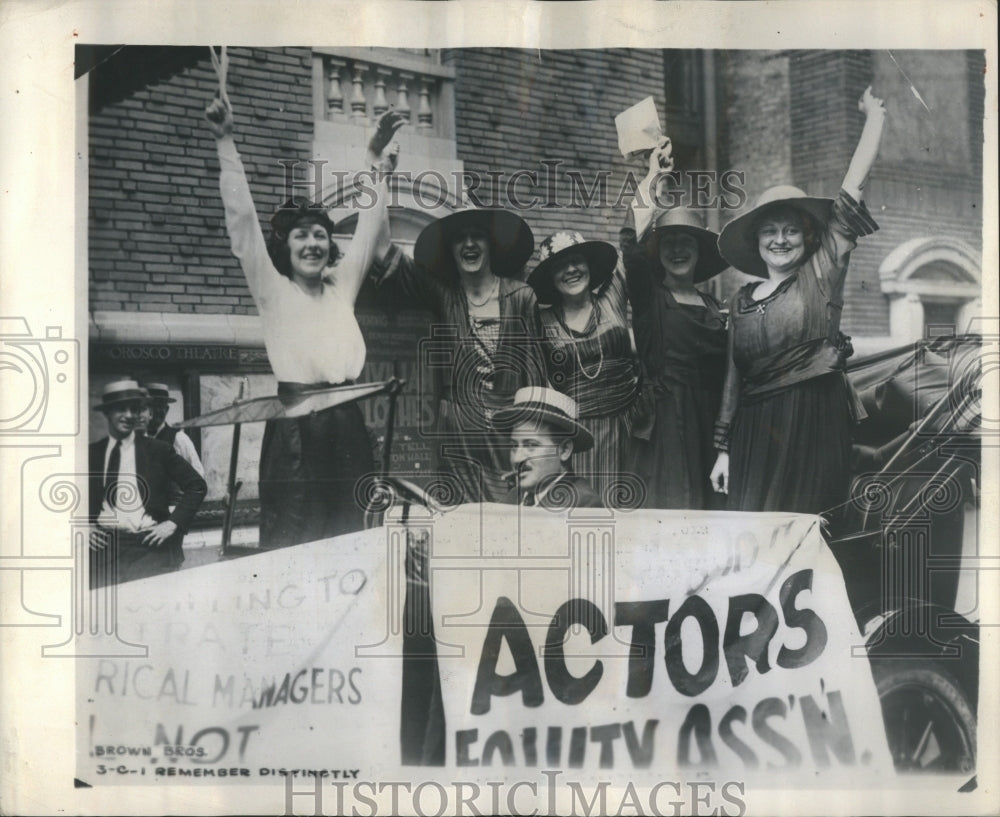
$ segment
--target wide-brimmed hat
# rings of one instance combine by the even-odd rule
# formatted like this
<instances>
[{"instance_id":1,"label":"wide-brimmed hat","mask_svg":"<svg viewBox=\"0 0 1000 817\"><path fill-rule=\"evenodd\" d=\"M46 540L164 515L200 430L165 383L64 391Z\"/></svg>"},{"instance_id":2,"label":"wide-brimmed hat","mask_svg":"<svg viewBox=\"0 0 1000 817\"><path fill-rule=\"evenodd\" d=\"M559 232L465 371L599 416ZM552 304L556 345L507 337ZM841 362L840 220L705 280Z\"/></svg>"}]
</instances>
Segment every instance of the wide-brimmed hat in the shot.
<instances>
[{"instance_id":1,"label":"wide-brimmed hat","mask_svg":"<svg viewBox=\"0 0 1000 817\"><path fill-rule=\"evenodd\" d=\"M767 210L789 207L799 211L812 221L817 234L829 220L832 210L833 200L828 198L811 197L799 188L789 185L779 185L768 189L759 196L752 209L725 225L719 238L718 247L729 264L745 273L760 277L768 277L767 266L760 256L756 231L757 226Z\"/></svg>"},{"instance_id":2,"label":"wide-brimmed hat","mask_svg":"<svg viewBox=\"0 0 1000 817\"><path fill-rule=\"evenodd\" d=\"M717 245L718 234L704 227L699 213L689 207L673 207L659 214L644 242L657 265L661 265L658 246L660 238L666 233L681 232L692 236L698 244L698 259L694 273L694 284L708 280L730 266L720 253Z\"/></svg>"},{"instance_id":3,"label":"wide-brimmed hat","mask_svg":"<svg viewBox=\"0 0 1000 817\"><path fill-rule=\"evenodd\" d=\"M151 401L159 401L169 403L173 403L177 400L169 396L169 388L165 384L148 382L143 383L141 387L147 392Z\"/></svg>"},{"instance_id":4,"label":"wide-brimmed hat","mask_svg":"<svg viewBox=\"0 0 1000 817\"><path fill-rule=\"evenodd\" d=\"M102 410L109 407L126 402L140 401L144 403L148 401L149 396L145 389L141 388L135 380L129 379L122 379L108 383L103 389L101 402L94 406L94 410Z\"/></svg>"},{"instance_id":5,"label":"wide-brimmed hat","mask_svg":"<svg viewBox=\"0 0 1000 817\"><path fill-rule=\"evenodd\" d=\"M534 420L540 420L565 432L574 441L574 452L582 452L590 449L594 442L592 434L578 422L578 405L574 399L553 389L544 387L524 387L517 390L512 405L496 411L493 416L494 426L501 430L509 430L519 423Z\"/></svg>"},{"instance_id":6,"label":"wide-brimmed hat","mask_svg":"<svg viewBox=\"0 0 1000 817\"><path fill-rule=\"evenodd\" d=\"M434 221L421 231L414 246L414 258L417 263L450 281L456 270L451 244L452 236L470 226L481 228L489 239L491 271L500 277L518 277L534 249L534 237L528 224L516 214L499 208L460 210Z\"/></svg>"},{"instance_id":7,"label":"wide-brimmed hat","mask_svg":"<svg viewBox=\"0 0 1000 817\"><path fill-rule=\"evenodd\" d=\"M279 235L287 236L291 230L298 222L305 220L320 224L330 233L335 231L334 222L330 219L327 208L321 204L317 204L303 198L297 197L289 199L278 208L270 220L272 230Z\"/></svg>"},{"instance_id":8,"label":"wide-brimmed hat","mask_svg":"<svg viewBox=\"0 0 1000 817\"><path fill-rule=\"evenodd\" d=\"M535 291L538 298L542 303L551 304L559 300L559 294L554 283L554 274L563 259L569 255L578 253L586 259L590 274L590 289L596 289L603 285L611 278L618 259L617 249L610 243L602 241L588 241L577 231L559 231L546 238L539 246L539 262L528 278L528 283Z\"/></svg>"}]
</instances>

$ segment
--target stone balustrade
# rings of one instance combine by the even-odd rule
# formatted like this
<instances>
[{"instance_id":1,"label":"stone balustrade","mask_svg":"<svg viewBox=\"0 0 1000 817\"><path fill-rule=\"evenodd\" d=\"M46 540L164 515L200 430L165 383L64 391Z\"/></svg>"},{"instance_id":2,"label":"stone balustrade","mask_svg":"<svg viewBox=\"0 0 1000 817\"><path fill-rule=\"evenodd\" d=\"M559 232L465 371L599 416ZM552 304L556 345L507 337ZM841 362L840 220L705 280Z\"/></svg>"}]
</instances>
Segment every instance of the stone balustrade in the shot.
<instances>
[{"instance_id":1,"label":"stone balustrade","mask_svg":"<svg viewBox=\"0 0 1000 817\"><path fill-rule=\"evenodd\" d=\"M323 120L367 126L391 107L401 113L417 134L433 137L451 138L451 120L444 108L451 105L452 70L439 64L435 56L387 49L362 48L317 50L317 67L322 89L321 115Z\"/></svg>"}]
</instances>

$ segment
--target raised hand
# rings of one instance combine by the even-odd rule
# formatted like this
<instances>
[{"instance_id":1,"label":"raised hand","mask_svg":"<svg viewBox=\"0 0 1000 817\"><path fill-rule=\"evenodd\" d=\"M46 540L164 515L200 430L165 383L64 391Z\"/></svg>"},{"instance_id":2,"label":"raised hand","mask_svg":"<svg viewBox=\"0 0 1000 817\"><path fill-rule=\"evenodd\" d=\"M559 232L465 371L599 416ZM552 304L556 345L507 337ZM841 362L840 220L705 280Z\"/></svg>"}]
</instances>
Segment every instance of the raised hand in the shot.
<instances>
[{"instance_id":1,"label":"raised hand","mask_svg":"<svg viewBox=\"0 0 1000 817\"><path fill-rule=\"evenodd\" d=\"M868 85L859 101L858 106L859 110L869 117L875 114L885 115L884 101L880 98L876 97L871 93L872 88Z\"/></svg>"},{"instance_id":2,"label":"raised hand","mask_svg":"<svg viewBox=\"0 0 1000 817\"><path fill-rule=\"evenodd\" d=\"M390 171L394 169L398 160L399 146L393 139L397 131L407 122L401 113L391 109L382 114L377 121L375 132L368 145L367 156L367 162L371 167L385 171Z\"/></svg>"},{"instance_id":3,"label":"raised hand","mask_svg":"<svg viewBox=\"0 0 1000 817\"><path fill-rule=\"evenodd\" d=\"M843 190L860 203L862 197L862 193L877 155L886 118L883 100L872 95L870 85L864 92L858 103L859 110L865 114L866 119L861 135L842 185Z\"/></svg>"},{"instance_id":4,"label":"raised hand","mask_svg":"<svg viewBox=\"0 0 1000 817\"><path fill-rule=\"evenodd\" d=\"M672 171L674 167L674 162L672 154L672 143L669 137L663 136L657 146L651 152L649 158L649 174L656 174L662 171Z\"/></svg>"},{"instance_id":5,"label":"raised hand","mask_svg":"<svg viewBox=\"0 0 1000 817\"><path fill-rule=\"evenodd\" d=\"M217 96L206 108L205 113L205 118L208 123L209 127L216 139L221 139L232 134L233 130L233 121L232 112L228 105Z\"/></svg>"}]
</instances>

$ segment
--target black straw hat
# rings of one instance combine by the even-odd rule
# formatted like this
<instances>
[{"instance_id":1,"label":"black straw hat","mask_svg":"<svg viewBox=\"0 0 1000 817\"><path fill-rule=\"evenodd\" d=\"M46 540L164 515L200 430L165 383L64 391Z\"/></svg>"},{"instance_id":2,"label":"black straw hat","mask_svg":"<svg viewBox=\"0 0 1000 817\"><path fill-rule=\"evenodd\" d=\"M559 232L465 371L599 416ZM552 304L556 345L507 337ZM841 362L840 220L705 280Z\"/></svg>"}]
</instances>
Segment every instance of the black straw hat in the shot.
<instances>
[{"instance_id":1,"label":"black straw hat","mask_svg":"<svg viewBox=\"0 0 1000 817\"><path fill-rule=\"evenodd\" d=\"M444 278L451 280L456 270L451 244L453 236L468 227L477 227L485 233L489 242L491 270L496 275L503 277L518 277L534 248L534 239L531 229L521 217L506 210L496 208L492 209L468 209L455 212L434 221L421 231L414 246L414 259L420 265Z\"/></svg>"},{"instance_id":2,"label":"black straw hat","mask_svg":"<svg viewBox=\"0 0 1000 817\"><path fill-rule=\"evenodd\" d=\"M539 262L528 278L528 283L535 291L540 302L547 304L557 303L559 296L553 278L561 260L574 253L579 253L586 259L590 274L590 289L597 289L605 284L611 277L617 264L618 254L617 250L612 244L602 241L587 241L578 231L559 231L546 238L539 246Z\"/></svg>"}]
</instances>

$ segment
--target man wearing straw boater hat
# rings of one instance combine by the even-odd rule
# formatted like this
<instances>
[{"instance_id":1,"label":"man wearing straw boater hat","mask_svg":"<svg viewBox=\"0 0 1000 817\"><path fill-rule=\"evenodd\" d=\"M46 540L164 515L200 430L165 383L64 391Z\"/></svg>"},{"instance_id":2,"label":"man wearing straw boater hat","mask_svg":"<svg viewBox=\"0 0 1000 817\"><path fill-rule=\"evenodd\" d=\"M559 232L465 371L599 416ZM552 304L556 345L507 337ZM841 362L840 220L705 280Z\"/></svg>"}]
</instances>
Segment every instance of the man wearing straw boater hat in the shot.
<instances>
[{"instance_id":1,"label":"man wearing straw boater hat","mask_svg":"<svg viewBox=\"0 0 1000 817\"><path fill-rule=\"evenodd\" d=\"M138 418L148 396L135 380L121 379L104 386L101 402L94 407L106 416L109 436L91 444L89 450L89 509L91 521L97 526L91 535L91 586L98 586L147 577L177 569L183 560L181 545L182 538L207 492L206 482L169 444L136 433ZM169 507L172 483L180 488L181 496L172 512Z\"/></svg>"},{"instance_id":2,"label":"man wearing straw boater hat","mask_svg":"<svg viewBox=\"0 0 1000 817\"><path fill-rule=\"evenodd\" d=\"M174 428L165 421L170 404L176 402L175 398L170 397L169 389L164 383L146 382L141 386L149 395L148 403L150 418L146 430L147 436L171 444L176 452L203 477L205 476L204 468L193 443L188 435L181 429Z\"/></svg>"},{"instance_id":3,"label":"man wearing straw boater hat","mask_svg":"<svg viewBox=\"0 0 1000 817\"><path fill-rule=\"evenodd\" d=\"M602 501L586 480L572 472L571 458L574 453L590 450L594 438L578 421L578 406L572 398L553 389L541 387L526 387L517 391L512 405L497 412L494 417L496 427L509 433L511 446L510 459L516 484L508 499L511 503L559 510L574 507L602 507Z\"/></svg>"}]
</instances>

